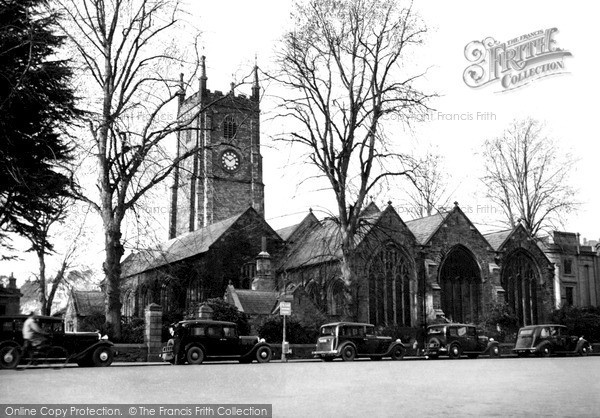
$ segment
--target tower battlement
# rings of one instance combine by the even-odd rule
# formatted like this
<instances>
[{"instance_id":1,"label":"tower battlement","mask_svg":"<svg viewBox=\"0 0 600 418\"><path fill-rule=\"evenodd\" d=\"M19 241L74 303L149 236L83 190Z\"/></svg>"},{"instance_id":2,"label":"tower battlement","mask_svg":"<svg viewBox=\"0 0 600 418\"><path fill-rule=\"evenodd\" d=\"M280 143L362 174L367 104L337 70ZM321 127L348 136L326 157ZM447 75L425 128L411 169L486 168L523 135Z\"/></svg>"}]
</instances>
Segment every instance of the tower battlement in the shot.
<instances>
[{"instance_id":1,"label":"tower battlement","mask_svg":"<svg viewBox=\"0 0 600 418\"><path fill-rule=\"evenodd\" d=\"M177 156L191 154L174 169L171 196L169 238L195 230L235 215L252 207L264 217L264 185L262 181L262 157L260 153L260 117L258 67L254 67L254 80L250 95L236 93L233 82L229 92L212 91L207 88L205 57L202 57L199 90L187 98L182 87L179 103L178 117L186 122L188 127L177 135Z\"/></svg>"}]
</instances>

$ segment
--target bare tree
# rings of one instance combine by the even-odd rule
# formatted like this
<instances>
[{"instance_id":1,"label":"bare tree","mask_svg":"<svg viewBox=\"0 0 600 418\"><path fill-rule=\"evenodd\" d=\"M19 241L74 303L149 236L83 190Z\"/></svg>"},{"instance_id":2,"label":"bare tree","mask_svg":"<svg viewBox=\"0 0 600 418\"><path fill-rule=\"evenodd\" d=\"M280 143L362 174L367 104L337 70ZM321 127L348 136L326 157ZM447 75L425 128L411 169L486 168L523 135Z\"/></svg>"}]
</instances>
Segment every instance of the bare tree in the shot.
<instances>
[{"instance_id":1,"label":"bare tree","mask_svg":"<svg viewBox=\"0 0 600 418\"><path fill-rule=\"evenodd\" d=\"M570 171L575 161L570 155L561 153L552 139L547 136L541 123L531 118L516 120L498 137L485 142L484 148L485 168L486 172L482 180L487 188L487 196L502 208L505 218L505 223L513 229L520 220L533 237L546 228L554 227L560 222L565 214L575 209L577 204L574 199L575 191L568 181Z\"/></svg>"},{"instance_id":2,"label":"bare tree","mask_svg":"<svg viewBox=\"0 0 600 418\"><path fill-rule=\"evenodd\" d=\"M116 0L109 2L101 0L58 0L66 17L63 27L83 64L84 75L87 79L85 94L89 101L88 133L92 139L88 152L95 160L99 198L95 199L87 195L81 195L101 216L103 225L105 257L103 264L107 294L106 319L114 337L118 339L121 333L120 264L124 252L122 227L126 214L133 211L140 200L148 191L165 179L180 162L198 150L191 149L175 158L165 144L172 135L191 128L196 115L204 110L199 108L187 115L185 121L174 116L177 101L183 99L185 86L195 79L200 60L196 53L197 33L189 42L194 60L188 61L180 47L185 43L180 33L190 33L190 24L185 31L177 30L182 23L182 10L178 0ZM182 67L187 68L188 81L171 77L175 68L179 71Z\"/></svg>"},{"instance_id":3,"label":"bare tree","mask_svg":"<svg viewBox=\"0 0 600 418\"><path fill-rule=\"evenodd\" d=\"M371 189L389 176L403 176L409 171L402 165L402 156L395 151L384 129L384 122L393 119L407 121L426 109L428 96L413 86L422 74L405 75L406 53L421 43L426 28L410 7L404 8L396 1L353 0L349 2L332 0L314 1L297 5L294 16L296 29L286 35L278 55L279 73L275 78L285 86L287 96L282 99L281 115L288 118L294 130L283 135L282 139L307 148L311 165L317 168L319 175L326 178L336 198L342 252L341 267L344 280L350 289L356 280L351 265L354 251L354 238L357 232L359 216Z\"/></svg>"},{"instance_id":4,"label":"bare tree","mask_svg":"<svg viewBox=\"0 0 600 418\"><path fill-rule=\"evenodd\" d=\"M19 231L31 244L29 251L35 252L38 260L38 272L35 280L41 313L50 316L55 296L60 287L67 285L66 277L81 250L85 235L87 212L79 214L75 211L76 207L72 198L56 198L52 204L57 210L52 213L41 211L32 211L24 216ZM51 256L55 259L59 259L59 263L53 276L48 276L48 263L47 256ZM68 245L64 251L57 251L52 241L58 238Z\"/></svg>"},{"instance_id":5,"label":"bare tree","mask_svg":"<svg viewBox=\"0 0 600 418\"><path fill-rule=\"evenodd\" d=\"M412 176L407 176L413 187L406 189L407 199L406 212L416 218L432 215L448 205L449 199L447 175L442 166L443 162L443 156L432 151L428 151L425 156L418 163Z\"/></svg>"}]
</instances>

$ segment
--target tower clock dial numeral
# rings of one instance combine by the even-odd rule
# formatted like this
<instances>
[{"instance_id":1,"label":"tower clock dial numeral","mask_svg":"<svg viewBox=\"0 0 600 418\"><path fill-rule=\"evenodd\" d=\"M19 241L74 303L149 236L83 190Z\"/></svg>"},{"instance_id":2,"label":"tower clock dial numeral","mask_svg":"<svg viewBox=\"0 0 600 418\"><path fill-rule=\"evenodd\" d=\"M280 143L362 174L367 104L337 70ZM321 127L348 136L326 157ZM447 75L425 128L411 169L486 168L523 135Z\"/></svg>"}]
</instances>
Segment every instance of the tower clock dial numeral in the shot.
<instances>
[{"instance_id":1,"label":"tower clock dial numeral","mask_svg":"<svg viewBox=\"0 0 600 418\"><path fill-rule=\"evenodd\" d=\"M233 151L229 150L222 153L221 158L221 164L224 170L231 172L236 171L239 166L239 156Z\"/></svg>"}]
</instances>

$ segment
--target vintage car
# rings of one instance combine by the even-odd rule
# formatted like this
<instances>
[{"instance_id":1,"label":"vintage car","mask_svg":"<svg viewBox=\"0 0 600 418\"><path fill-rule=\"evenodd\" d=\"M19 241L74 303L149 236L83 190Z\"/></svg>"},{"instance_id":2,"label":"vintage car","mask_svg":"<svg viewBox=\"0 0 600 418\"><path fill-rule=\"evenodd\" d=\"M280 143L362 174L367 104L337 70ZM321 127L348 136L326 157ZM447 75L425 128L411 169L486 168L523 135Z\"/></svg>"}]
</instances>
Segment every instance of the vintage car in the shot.
<instances>
[{"instance_id":1,"label":"vintage car","mask_svg":"<svg viewBox=\"0 0 600 418\"><path fill-rule=\"evenodd\" d=\"M99 333L95 332L65 332L63 320L59 318L47 316L36 316L38 323L47 336L46 341L40 348L25 352L22 347L24 343L22 333L23 324L28 317L25 315L15 315L11 316L0 316L0 369L15 368L20 364L28 364L32 362L41 363L76 363L80 366L89 366L106 367L112 363L114 355L112 347L113 343Z\"/></svg>"},{"instance_id":2,"label":"vintage car","mask_svg":"<svg viewBox=\"0 0 600 418\"><path fill-rule=\"evenodd\" d=\"M379 360L384 357L389 357L395 360L402 359L405 353L405 347L400 340L393 340L392 337L375 335L374 325L363 323L338 322L323 325L320 329L320 334L317 342L315 351L312 353L315 357L320 358L324 361L331 361L338 357L345 361L351 361L358 357L368 357L374 360Z\"/></svg>"},{"instance_id":3,"label":"vintage car","mask_svg":"<svg viewBox=\"0 0 600 418\"><path fill-rule=\"evenodd\" d=\"M206 360L237 360L241 363L249 363L255 360L260 363L265 363L270 361L272 354L271 348L264 340L254 336L238 336L237 324L230 322L207 320L184 320L172 325L170 330L173 337L162 350L161 358L165 361L175 364L200 364Z\"/></svg>"},{"instance_id":4,"label":"vintage car","mask_svg":"<svg viewBox=\"0 0 600 418\"><path fill-rule=\"evenodd\" d=\"M459 358L463 355L467 355L470 358L476 358L480 355L488 355L491 357L500 357L500 351L498 342L481 334L479 330L473 325L452 323L427 326L426 344L424 355L428 358L437 358L440 356L447 356L453 359Z\"/></svg>"},{"instance_id":5,"label":"vintage car","mask_svg":"<svg viewBox=\"0 0 600 418\"><path fill-rule=\"evenodd\" d=\"M534 325L522 327L518 333L516 344L512 351L519 356L535 355L542 356L574 354L585 356L592 350L591 344L582 337L574 336L570 335L565 325L549 324L543 325Z\"/></svg>"}]
</instances>

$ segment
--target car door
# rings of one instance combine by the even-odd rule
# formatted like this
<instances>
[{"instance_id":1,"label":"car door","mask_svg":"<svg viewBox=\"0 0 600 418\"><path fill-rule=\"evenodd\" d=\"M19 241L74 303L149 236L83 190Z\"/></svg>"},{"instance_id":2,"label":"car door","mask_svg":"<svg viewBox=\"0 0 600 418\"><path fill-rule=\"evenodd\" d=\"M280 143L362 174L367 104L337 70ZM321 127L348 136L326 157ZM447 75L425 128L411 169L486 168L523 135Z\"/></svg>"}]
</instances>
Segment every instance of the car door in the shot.
<instances>
[{"instance_id":1,"label":"car door","mask_svg":"<svg viewBox=\"0 0 600 418\"><path fill-rule=\"evenodd\" d=\"M341 331L342 329L346 340L352 342L356 347L357 354L363 354L367 352L367 342L365 338L364 327L355 325L348 325L340 329Z\"/></svg>"},{"instance_id":2,"label":"car door","mask_svg":"<svg viewBox=\"0 0 600 418\"><path fill-rule=\"evenodd\" d=\"M222 356L221 349L221 338L223 337L222 326L214 324L212 325L206 325L206 334L204 338L205 343L205 347L207 351L206 355L213 357Z\"/></svg>"},{"instance_id":3,"label":"car door","mask_svg":"<svg viewBox=\"0 0 600 418\"><path fill-rule=\"evenodd\" d=\"M565 328L561 327L554 327L554 332L556 340L555 341L555 352L569 351L569 342L567 333Z\"/></svg>"},{"instance_id":4,"label":"car door","mask_svg":"<svg viewBox=\"0 0 600 418\"><path fill-rule=\"evenodd\" d=\"M237 329L235 325L224 325L222 329L223 329L223 335L220 340L221 350L222 354L228 356L236 356L244 354L240 352L241 348L239 337L237 333Z\"/></svg>"},{"instance_id":5,"label":"car door","mask_svg":"<svg viewBox=\"0 0 600 418\"><path fill-rule=\"evenodd\" d=\"M476 327L465 326L467 327L459 327L458 332L459 337L461 337L462 341L463 351L470 352L478 351L478 345Z\"/></svg>"},{"instance_id":6,"label":"car door","mask_svg":"<svg viewBox=\"0 0 600 418\"><path fill-rule=\"evenodd\" d=\"M383 354L387 347L383 347L384 340L378 338L375 332L374 327L368 325L365 330L365 334L363 340L364 341L363 354ZM385 340L388 344L389 346L389 341Z\"/></svg>"}]
</instances>

